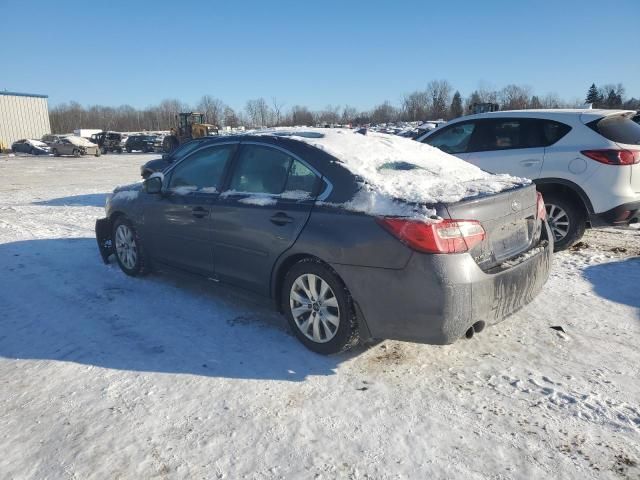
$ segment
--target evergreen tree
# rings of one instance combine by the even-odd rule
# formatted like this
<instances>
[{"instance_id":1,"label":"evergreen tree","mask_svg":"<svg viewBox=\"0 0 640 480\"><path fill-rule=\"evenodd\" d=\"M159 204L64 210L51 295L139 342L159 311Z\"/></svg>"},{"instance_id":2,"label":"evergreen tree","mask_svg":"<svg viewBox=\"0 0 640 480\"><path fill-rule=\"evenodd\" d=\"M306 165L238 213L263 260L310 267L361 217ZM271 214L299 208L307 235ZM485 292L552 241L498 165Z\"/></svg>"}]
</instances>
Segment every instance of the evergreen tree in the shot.
<instances>
[{"instance_id":1,"label":"evergreen tree","mask_svg":"<svg viewBox=\"0 0 640 480\"><path fill-rule=\"evenodd\" d=\"M591 103L595 107L602 103L603 98L600 92L596 86L594 82L589 89L586 98L586 103Z\"/></svg>"},{"instance_id":2,"label":"evergreen tree","mask_svg":"<svg viewBox=\"0 0 640 480\"><path fill-rule=\"evenodd\" d=\"M529 104L529 108L534 109L538 109L542 108L542 104L538 96L534 95L533 95L530 100Z\"/></svg>"},{"instance_id":3,"label":"evergreen tree","mask_svg":"<svg viewBox=\"0 0 640 480\"><path fill-rule=\"evenodd\" d=\"M450 118L457 118L463 115L463 111L462 98L459 92L460 91L456 91L454 95L450 106L449 113Z\"/></svg>"},{"instance_id":4,"label":"evergreen tree","mask_svg":"<svg viewBox=\"0 0 640 480\"><path fill-rule=\"evenodd\" d=\"M621 108L622 106L622 99L620 95L616 93L617 92L612 89L610 89L607 96L606 101L604 106L608 108Z\"/></svg>"}]
</instances>

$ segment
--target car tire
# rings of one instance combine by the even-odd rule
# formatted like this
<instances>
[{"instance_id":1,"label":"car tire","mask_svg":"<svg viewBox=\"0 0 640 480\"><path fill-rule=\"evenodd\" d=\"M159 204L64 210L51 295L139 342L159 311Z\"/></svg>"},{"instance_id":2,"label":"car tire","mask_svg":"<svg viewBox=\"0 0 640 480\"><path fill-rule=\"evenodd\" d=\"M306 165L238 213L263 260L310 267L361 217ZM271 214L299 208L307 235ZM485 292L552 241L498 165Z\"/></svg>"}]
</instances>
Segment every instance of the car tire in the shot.
<instances>
[{"instance_id":1,"label":"car tire","mask_svg":"<svg viewBox=\"0 0 640 480\"><path fill-rule=\"evenodd\" d=\"M353 301L348 289L333 269L319 260L308 258L300 261L293 265L284 277L282 292L281 307L295 336L310 350L325 355L334 354L348 350L357 344L359 340L358 324Z\"/></svg>"},{"instance_id":2,"label":"car tire","mask_svg":"<svg viewBox=\"0 0 640 480\"><path fill-rule=\"evenodd\" d=\"M106 155L108 153L108 149L106 148L102 148L101 151L101 153Z\"/></svg>"},{"instance_id":3,"label":"car tire","mask_svg":"<svg viewBox=\"0 0 640 480\"><path fill-rule=\"evenodd\" d=\"M76 149L73 149L72 153L74 157L80 157L81 155L80 150Z\"/></svg>"},{"instance_id":4,"label":"car tire","mask_svg":"<svg viewBox=\"0 0 640 480\"><path fill-rule=\"evenodd\" d=\"M113 224L112 235L113 250L118 264L124 273L130 276L142 276L147 274L149 270L149 262L147 258L145 250L135 228L130 220L124 216L119 216Z\"/></svg>"},{"instance_id":5,"label":"car tire","mask_svg":"<svg viewBox=\"0 0 640 480\"><path fill-rule=\"evenodd\" d=\"M52 152L55 157L59 157L60 155L57 150L58 149L53 148L55 149L52 149Z\"/></svg>"},{"instance_id":6,"label":"car tire","mask_svg":"<svg viewBox=\"0 0 640 480\"><path fill-rule=\"evenodd\" d=\"M132 153L132 149L128 147L126 149L127 153Z\"/></svg>"},{"instance_id":7,"label":"car tire","mask_svg":"<svg viewBox=\"0 0 640 480\"><path fill-rule=\"evenodd\" d=\"M97 147L95 155L96 157L100 157L102 153L100 149L98 148Z\"/></svg>"},{"instance_id":8,"label":"car tire","mask_svg":"<svg viewBox=\"0 0 640 480\"><path fill-rule=\"evenodd\" d=\"M547 221L554 236L554 251L561 251L570 247L579 241L584 234L586 227L586 215L584 211L575 201L561 194L554 193L543 194L547 215Z\"/></svg>"}]
</instances>

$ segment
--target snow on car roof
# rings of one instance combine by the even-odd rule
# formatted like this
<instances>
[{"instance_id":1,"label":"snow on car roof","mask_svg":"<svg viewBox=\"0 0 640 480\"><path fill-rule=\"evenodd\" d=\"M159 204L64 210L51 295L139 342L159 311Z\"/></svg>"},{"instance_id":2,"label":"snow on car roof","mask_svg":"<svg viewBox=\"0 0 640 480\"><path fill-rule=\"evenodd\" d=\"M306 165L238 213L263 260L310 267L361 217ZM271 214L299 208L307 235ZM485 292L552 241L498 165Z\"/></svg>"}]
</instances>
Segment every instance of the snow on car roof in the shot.
<instances>
[{"instance_id":1,"label":"snow on car roof","mask_svg":"<svg viewBox=\"0 0 640 480\"><path fill-rule=\"evenodd\" d=\"M34 139L27 139L26 142L34 146L39 147L47 147L47 144L41 141Z\"/></svg>"},{"instance_id":2,"label":"snow on car roof","mask_svg":"<svg viewBox=\"0 0 640 480\"><path fill-rule=\"evenodd\" d=\"M83 137L75 136L76 135L72 136L65 137L65 139L70 141L72 143L77 146L92 147L96 145Z\"/></svg>"},{"instance_id":3,"label":"snow on car roof","mask_svg":"<svg viewBox=\"0 0 640 480\"><path fill-rule=\"evenodd\" d=\"M402 137L372 132L363 135L347 129L288 129L268 132L263 134L283 136L306 143L322 150L339 159L350 172L362 178L372 191L389 199L401 199L407 202L423 204L452 203L471 197L496 193L522 185L531 181L504 174L497 175L486 172L475 166L430 146Z\"/></svg>"}]
</instances>

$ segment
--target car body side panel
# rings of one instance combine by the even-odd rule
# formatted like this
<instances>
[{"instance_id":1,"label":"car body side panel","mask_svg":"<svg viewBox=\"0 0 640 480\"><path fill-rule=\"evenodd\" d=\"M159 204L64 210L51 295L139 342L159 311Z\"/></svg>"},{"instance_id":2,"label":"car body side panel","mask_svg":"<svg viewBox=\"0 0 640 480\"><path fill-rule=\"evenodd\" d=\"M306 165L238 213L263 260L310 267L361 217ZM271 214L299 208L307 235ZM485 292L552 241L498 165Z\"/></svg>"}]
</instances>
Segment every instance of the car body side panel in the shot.
<instances>
[{"instance_id":1,"label":"car body side panel","mask_svg":"<svg viewBox=\"0 0 640 480\"><path fill-rule=\"evenodd\" d=\"M299 252L306 252L332 264L347 264L388 269L400 269L406 265L411 255L411 250L378 225L373 217L363 214L332 207L325 207L318 205L314 209L306 226L300 235L295 245L295 250Z\"/></svg>"},{"instance_id":2,"label":"car body side panel","mask_svg":"<svg viewBox=\"0 0 640 480\"><path fill-rule=\"evenodd\" d=\"M553 245L550 232L545 224L546 238L538 247L527 253L511 267L492 273L483 272L469 254L429 255L415 253L405 268L400 270L392 270L333 264L334 268L344 281L361 310L372 337L436 344L447 344L456 341L476 322L481 321L488 325L498 323L528 303L540 292L548 277L552 259Z\"/></svg>"}]
</instances>

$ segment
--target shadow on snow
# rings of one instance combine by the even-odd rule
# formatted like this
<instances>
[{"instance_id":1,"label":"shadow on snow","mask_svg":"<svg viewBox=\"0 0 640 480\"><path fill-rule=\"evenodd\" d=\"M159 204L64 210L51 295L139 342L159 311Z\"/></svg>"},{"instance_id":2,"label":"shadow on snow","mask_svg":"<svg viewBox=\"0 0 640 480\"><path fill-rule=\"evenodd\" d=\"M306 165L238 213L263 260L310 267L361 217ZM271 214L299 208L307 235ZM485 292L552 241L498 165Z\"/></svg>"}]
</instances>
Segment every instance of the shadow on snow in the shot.
<instances>
[{"instance_id":1,"label":"shadow on snow","mask_svg":"<svg viewBox=\"0 0 640 480\"><path fill-rule=\"evenodd\" d=\"M175 274L132 278L123 274L116 265L104 265L99 256L95 240L90 238L22 241L0 245L0 356L13 359L50 359L123 370L174 373L235 378L302 381L309 375L332 375L336 366L355 354L326 357L311 353L288 332L284 318L268 306L258 303L250 297L190 276Z\"/></svg>"},{"instance_id":2,"label":"shadow on snow","mask_svg":"<svg viewBox=\"0 0 640 480\"><path fill-rule=\"evenodd\" d=\"M107 193L101 193L97 194L90 194L71 196L57 198L33 202L32 205L53 206L61 206L82 207L86 206L95 207L104 207L106 199Z\"/></svg>"},{"instance_id":3,"label":"shadow on snow","mask_svg":"<svg viewBox=\"0 0 640 480\"><path fill-rule=\"evenodd\" d=\"M600 296L614 302L640 308L640 295L638 291L640 287L640 257L632 257L625 260L599 264L587 267L584 271L584 277L591 282L594 287L595 292Z\"/></svg>"}]
</instances>

